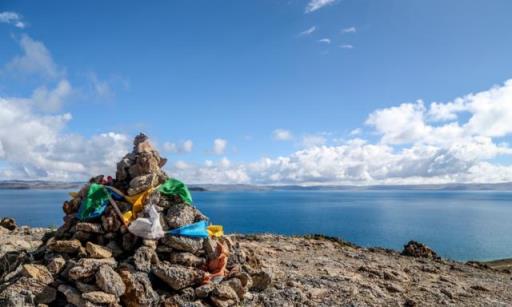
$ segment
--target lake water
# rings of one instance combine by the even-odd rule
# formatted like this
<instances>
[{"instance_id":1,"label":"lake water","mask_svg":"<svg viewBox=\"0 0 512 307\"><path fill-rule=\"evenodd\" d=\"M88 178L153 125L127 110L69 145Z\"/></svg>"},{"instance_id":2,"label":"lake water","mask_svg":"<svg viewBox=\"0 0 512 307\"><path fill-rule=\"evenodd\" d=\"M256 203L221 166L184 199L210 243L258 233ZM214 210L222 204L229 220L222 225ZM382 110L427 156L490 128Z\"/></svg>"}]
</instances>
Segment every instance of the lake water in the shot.
<instances>
[{"instance_id":1,"label":"lake water","mask_svg":"<svg viewBox=\"0 0 512 307\"><path fill-rule=\"evenodd\" d=\"M199 209L209 216L213 223L224 225L226 232L251 233L270 232L284 234L298 234L319 233L339 237L363 246L379 246L400 250L407 241L413 239L424 243L430 246L443 256L459 260L482 260L502 258L512 258L512 192L394 191L272 191L268 192L193 192L194 201ZM0 190L0 216L10 216L16 218L18 224L36 226L60 225L62 220L61 204L68 196L66 191L12 190Z\"/></svg>"}]
</instances>

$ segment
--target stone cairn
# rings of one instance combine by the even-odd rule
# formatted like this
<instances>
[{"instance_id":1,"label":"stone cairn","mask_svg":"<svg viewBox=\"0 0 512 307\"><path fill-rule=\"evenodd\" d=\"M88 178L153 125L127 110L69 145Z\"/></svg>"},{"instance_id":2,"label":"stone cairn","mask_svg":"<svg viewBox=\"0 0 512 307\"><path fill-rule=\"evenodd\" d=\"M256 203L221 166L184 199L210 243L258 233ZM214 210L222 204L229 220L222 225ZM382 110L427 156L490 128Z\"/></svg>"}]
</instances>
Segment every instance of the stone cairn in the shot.
<instances>
[{"instance_id":1,"label":"stone cairn","mask_svg":"<svg viewBox=\"0 0 512 307\"><path fill-rule=\"evenodd\" d=\"M116 178L93 177L71 200L64 202L63 209L65 215L63 225L43 238L43 244L33 253L21 252L15 255L10 254L8 259L0 259L0 306L226 306L238 305L246 298L252 296L251 292L264 290L271 282L270 274L263 270L259 259L246 253L227 236L219 238L193 238L167 235L159 240L142 239L130 233L113 208L109 206L101 217L93 221L80 221L75 217L91 183L106 183L128 195L133 195L159 185L168 178L162 168L166 162L152 146L143 133L135 138L133 151L121 159L117 166ZM154 204L159 212L162 227L166 230L209 219L193 206L184 204L179 196L169 197L161 195L156 188L145 200L145 205ZM209 267L223 256L228 258L225 273L208 281ZM129 204L117 201L120 211L129 210Z\"/></svg>"}]
</instances>

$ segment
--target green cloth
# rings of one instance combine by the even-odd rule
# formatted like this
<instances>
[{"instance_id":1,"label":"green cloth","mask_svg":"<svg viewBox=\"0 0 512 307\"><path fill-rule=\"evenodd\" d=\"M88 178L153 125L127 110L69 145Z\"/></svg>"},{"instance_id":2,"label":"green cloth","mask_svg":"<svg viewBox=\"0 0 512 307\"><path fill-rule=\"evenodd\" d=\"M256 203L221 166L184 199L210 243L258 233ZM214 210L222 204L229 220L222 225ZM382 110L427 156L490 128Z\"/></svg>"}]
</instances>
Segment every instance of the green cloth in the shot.
<instances>
[{"instance_id":1,"label":"green cloth","mask_svg":"<svg viewBox=\"0 0 512 307\"><path fill-rule=\"evenodd\" d=\"M89 219L97 217L102 215L106 208L109 202L107 192L103 185L92 183L89 188L86 198L82 200L79 211L77 214L77 218L81 220Z\"/></svg>"},{"instance_id":2,"label":"green cloth","mask_svg":"<svg viewBox=\"0 0 512 307\"><path fill-rule=\"evenodd\" d=\"M183 202L184 202L190 205L192 204L192 197L190 192L186 186L185 184L178 180L174 179L168 179L160 186L159 191L162 194L168 196L172 196L179 195Z\"/></svg>"}]
</instances>

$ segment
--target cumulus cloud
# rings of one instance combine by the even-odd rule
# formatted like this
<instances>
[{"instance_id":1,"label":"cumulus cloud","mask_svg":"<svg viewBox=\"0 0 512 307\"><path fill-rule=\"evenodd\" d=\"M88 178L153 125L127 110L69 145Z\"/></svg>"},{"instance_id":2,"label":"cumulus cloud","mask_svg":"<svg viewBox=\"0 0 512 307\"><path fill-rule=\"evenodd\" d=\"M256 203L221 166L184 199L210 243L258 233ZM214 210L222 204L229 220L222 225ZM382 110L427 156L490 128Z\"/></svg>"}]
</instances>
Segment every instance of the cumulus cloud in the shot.
<instances>
[{"instance_id":1,"label":"cumulus cloud","mask_svg":"<svg viewBox=\"0 0 512 307\"><path fill-rule=\"evenodd\" d=\"M15 57L7 64L7 68L9 71L23 75L38 75L50 79L55 79L62 75L62 72L54 61L49 51L42 42L34 40L26 34L23 34L19 42L21 49L22 47L23 54Z\"/></svg>"},{"instance_id":2,"label":"cumulus cloud","mask_svg":"<svg viewBox=\"0 0 512 307\"><path fill-rule=\"evenodd\" d=\"M346 49L353 49L353 45L349 44L344 44L339 46L341 47L339 48Z\"/></svg>"},{"instance_id":3,"label":"cumulus cloud","mask_svg":"<svg viewBox=\"0 0 512 307\"><path fill-rule=\"evenodd\" d=\"M47 115L39 114L32 109L31 105L21 100L0 98L0 142L2 150L1 159L7 162L7 166L0 170L0 178L68 180L83 179L94 174L104 173L113 175L116 161L130 148L128 136L111 132L95 135L89 138L75 134L65 133L65 127L72 117L69 113L54 115Z\"/></svg>"},{"instance_id":4,"label":"cumulus cloud","mask_svg":"<svg viewBox=\"0 0 512 307\"><path fill-rule=\"evenodd\" d=\"M178 152L178 148L176 144L174 143L169 142L165 142L163 145L164 152L165 151L171 153L176 153Z\"/></svg>"},{"instance_id":5,"label":"cumulus cloud","mask_svg":"<svg viewBox=\"0 0 512 307\"><path fill-rule=\"evenodd\" d=\"M186 140L185 142L184 140L182 147L184 152L191 152L193 148L193 141L191 140Z\"/></svg>"},{"instance_id":6,"label":"cumulus cloud","mask_svg":"<svg viewBox=\"0 0 512 307\"><path fill-rule=\"evenodd\" d=\"M350 132L349 139L329 147L327 134L307 134L297 141L302 149L283 156L262 158L253 162L238 163L225 157L216 161L208 160L201 165L180 160L168 166L171 174L190 183L250 183L275 184L408 184L512 181L512 165L498 163L502 157L512 157L512 148L502 140L512 134L512 79L503 84L484 91L459 97L447 102L406 102L371 112L365 122L368 133L359 128ZM45 46L27 36L22 36L20 43L24 52L7 65L8 69L51 79L55 86L40 85L29 98L0 97L0 160L4 162L0 169L0 178L68 180L82 180L92 175L114 173L115 164L131 147L130 136L113 132L101 133L88 137L68 132L68 125L72 118L70 113L57 114L59 107L73 94L74 88L62 75L62 70L54 62ZM193 141L186 140L181 143L164 142L163 149L168 152L184 153L193 151ZM213 142L212 153L221 156L225 154L228 141L218 137ZM294 137L289 130L277 129L272 134L275 140L289 140ZM97 79L97 93L108 93L108 88ZM360 139L361 135L373 135L379 137L376 142Z\"/></svg>"},{"instance_id":7,"label":"cumulus cloud","mask_svg":"<svg viewBox=\"0 0 512 307\"><path fill-rule=\"evenodd\" d=\"M26 27L26 24L22 21L22 17L18 13L7 11L3 11L5 12L0 12L0 23L4 23L11 24L18 28L22 29Z\"/></svg>"},{"instance_id":8,"label":"cumulus cloud","mask_svg":"<svg viewBox=\"0 0 512 307\"><path fill-rule=\"evenodd\" d=\"M319 9L332 4L337 0L310 0L305 9L305 13L311 13Z\"/></svg>"},{"instance_id":9,"label":"cumulus cloud","mask_svg":"<svg viewBox=\"0 0 512 307\"><path fill-rule=\"evenodd\" d=\"M512 157L512 149L505 143L498 143L496 139L512 135L512 131L510 127L512 107L512 79L502 85L493 87L489 90L456 98L451 102L426 104L422 101L403 103L396 106L376 110L369 115L366 124L380 137L378 141L373 143L357 138L350 139L337 146L325 146L325 135L309 135L304 137L305 148L285 156L262 158L256 161L247 163L208 163L202 166L196 165L178 173L192 182L241 183L284 184L407 184L472 183L512 181L512 165L496 163L496 157ZM357 130L351 137L356 137L361 131Z\"/></svg>"},{"instance_id":10,"label":"cumulus cloud","mask_svg":"<svg viewBox=\"0 0 512 307\"><path fill-rule=\"evenodd\" d=\"M44 111L53 112L58 111L66 100L71 96L72 92L72 87L67 80L61 80L53 90L50 90L45 86L38 87L33 93L32 97L32 101L39 107Z\"/></svg>"},{"instance_id":11,"label":"cumulus cloud","mask_svg":"<svg viewBox=\"0 0 512 307\"><path fill-rule=\"evenodd\" d=\"M314 32L315 32L317 28L316 26L313 26L304 31L299 33L299 36L306 36L310 35Z\"/></svg>"},{"instance_id":12,"label":"cumulus cloud","mask_svg":"<svg viewBox=\"0 0 512 307\"><path fill-rule=\"evenodd\" d=\"M227 146L227 140L219 138L218 138L214 140L213 145L213 153L217 155L221 155L224 153Z\"/></svg>"},{"instance_id":13,"label":"cumulus cloud","mask_svg":"<svg viewBox=\"0 0 512 307\"><path fill-rule=\"evenodd\" d=\"M273 131L272 136L274 140L283 141L289 140L293 139L293 135L291 132L291 131L284 129L277 129Z\"/></svg>"},{"instance_id":14,"label":"cumulus cloud","mask_svg":"<svg viewBox=\"0 0 512 307\"><path fill-rule=\"evenodd\" d=\"M329 44L331 43L331 39L327 38L323 38L317 41L321 43Z\"/></svg>"},{"instance_id":15,"label":"cumulus cloud","mask_svg":"<svg viewBox=\"0 0 512 307\"><path fill-rule=\"evenodd\" d=\"M171 153L188 153L192 151L193 149L193 141L191 140L186 140L180 145L175 144L177 143L165 142L163 146L164 151Z\"/></svg>"}]
</instances>

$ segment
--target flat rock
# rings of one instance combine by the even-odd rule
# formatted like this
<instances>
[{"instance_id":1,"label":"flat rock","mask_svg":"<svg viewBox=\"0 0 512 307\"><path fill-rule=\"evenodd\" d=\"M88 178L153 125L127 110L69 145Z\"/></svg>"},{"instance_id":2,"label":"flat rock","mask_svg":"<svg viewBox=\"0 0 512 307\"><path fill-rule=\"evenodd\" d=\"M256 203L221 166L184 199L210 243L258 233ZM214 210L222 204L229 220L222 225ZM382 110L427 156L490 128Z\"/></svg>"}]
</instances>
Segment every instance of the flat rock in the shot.
<instances>
[{"instance_id":1,"label":"flat rock","mask_svg":"<svg viewBox=\"0 0 512 307\"><path fill-rule=\"evenodd\" d=\"M118 301L115 295L107 293L100 291L91 291L93 292L82 293L82 298L91 302L99 304L114 304Z\"/></svg>"},{"instance_id":2,"label":"flat rock","mask_svg":"<svg viewBox=\"0 0 512 307\"><path fill-rule=\"evenodd\" d=\"M156 266L151 271L159 278L171 287L172 289L177 290L183 289L200 283L204 275L204 272L193 268L186 267L179 265L173 265L167 262L163 261Z\"/></svg>"},{"instance_id":3,"label":"flat rock","mask_svg":"<svg viewBox=\"0 0 512 307\"><path fill-rule=\"evenodd\" d=\"M176 252L170 254L169 262L173 264L177 264L185 266L194 267L203 267L206 263L206 259L197 256L191 253L187 252Z\"/></svg>"},{"instance_id":4,"label":"flat rock","mask_svg":"<svg viewBox=\"0 0 512 307\"><path fill-rule=\"evenodd\" d=\"M22 274L27 277L32 278L41 282L47 285L53 282L54 280L52 275L46 267L42 265L36 264L24 264L22 270Z\"/></svg>"},{"instance_id":5,"label":"flat rock","mask_svg":"<svg viewBox=\"0 0 512 307\"><path fill-rule=\"evenodd\" d=\"M76 224L76 231L80 231L88 233L94 233L99 234L104 233L101 224L96 223L80 222Z\"/></svg>"},{"instance_id":6,"label":"flat rock","mask_svg":"<svg viewBox=\"0 0 512 307\"><path fill-rule=\"evenodd\" d=\"M57 274L61 272L61 271L64 267L66 263L66 261L62 256L58 255L50 259L47 267L50 273L55 274Z\"/></svg>"},{"instance_id":7,"label":"flat rock","mask_svg":"<svg viewBox=\"0 0 512 307\"><path fill-rule=\"evenodd\" d=\"M224 283L217 285L214 290L213 290L211 299L215 306L232 306L238 303L239 299L237 293L228 285Z\"/></svg>"},{"instance_id":8,"label":"flat rock","mask_svg":"<svg viewBox=\"0 0 512 307\"><path fill-rule=\"evenodd\" d=\"M168 246L178 251L189 252L194 254L201 250L203 245L203 239L199 238L193 238L174 236L167 236L163 238L162 237L161 241L164 245Z\"/></svg>"},{"instance_id":9,"label":"flat rock","mask_svg":"<svg viewBox=\"0 0 512 307\"><path fill-rule=\"evenodd\" d=\"M148 174L146 175L138 176L132 179L129 184L129 188L127 192L129 196L138 194L148 189L157 185L158 183L158 176L155 174Z\"/></svg>"},{"instance_id":10,"label":"flat rock","mask_svg":"<svg viewBox=\"0 0 512 307\"><path fill-rule=\"evenodd\" d=\"M92 258L111 258L112 256L112 251L109 249L105 247L89 242L87 242L86 247L87 254Z\"/></svg>"},{"instance_id":11,"label":"flat rock","mask_svg":"<svg viewBox=\"0 0 512 307\"><path fill-rule=\"evenodd\" d=\"M102 265L98 270L95 275L96 283L99 288L105 292L112 294L119 297L125 293L126 287L121 277L117 272L113 270L111 266L107 265Z\"/></svg>"},{"instance_id":12,"label":"flat rock","mask_svg":"<svg viewBox=\"0 0 512 307\"><path fill-rule=\"evenodd\" d=\"M204 298L208 297L211 292L215 289L215 285L212 283L208 283L195 288L195 295L199 298Z\"/></svg>"},{"instance_id":13,"label":"flat rock","mask_svg":"<svg viewBox=\"0 0 512 307\"><path fill-rule=\"evenodd\" d=\"M113 258L98 259L92 258L81 258L74 267L69 270L68 275L70 279L76 280L86 278L91 276L95 274L98 269L103 265L108 265L112 267L116 267L117 263Z\"/></svg>"},{"instance_id":14,"label":"flat rock","mask_svg":"<svg viewBox=\"0 0 512 307\"><path fill-rule=\"evenodd\" d=\"M75 253L79 251L79 250L82 246L80 241L78 240L74 239L72 240L56 240L51 242L48 246L48 248L52 251L59 253Z\"/></svg>"},{"instance_id":15,"label":"flat rock","mask_svg":"<svg viewBox=\"0 0 512 307\"><path fill-rule=\"evenodd\" d=\"M169 208L165 217L165 221L168 227L171 229L177 228L186 225L190 224L194 222L196 213L193 207L187 204L180 203L169 207Z\"/></svg>"},{"instance_id":16,"label":"flat rock","mask_svg":"<svg viewBox=\"0 0 512 307\"><path fill-rule=\"evenodd\" d=\"M7 301L11 298L17 298L14 300L17 300L28 303L32 301L37 303L46 304L51 302L55 300L56 296L56 289L42 282L35 279L23 276L13 283L9 285L0 292L0 305Z\"/></svg>"}]
</instances>

